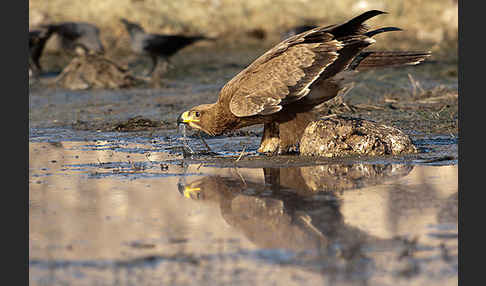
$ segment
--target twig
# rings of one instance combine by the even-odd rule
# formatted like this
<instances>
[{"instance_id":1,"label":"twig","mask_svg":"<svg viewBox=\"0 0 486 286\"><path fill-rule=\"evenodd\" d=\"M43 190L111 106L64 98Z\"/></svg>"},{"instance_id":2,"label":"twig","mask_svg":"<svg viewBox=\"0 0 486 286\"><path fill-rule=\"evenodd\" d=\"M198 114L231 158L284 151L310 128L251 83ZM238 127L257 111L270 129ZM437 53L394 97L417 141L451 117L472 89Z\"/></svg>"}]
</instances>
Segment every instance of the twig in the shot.
<instances>
[{"instance_id":1,"label":"twig","mask_svg":"<svg viewBox=\"0 0 486 286\"><path fill-rule=\"evenodd\" d=\"M353 82L342 91L341 98L345 98L343 97L346 96L355 86L355 82Z\"/></svg>"},{"instance_id":2,"label":"twig","mask_svg":"<svg viewBox=\"0 0 486 286\"><path fill-rule=\"evenodd\" d=\"M235 162L237 162L241 159L245 152L247 145L245 145L242 150L239 156Z\"/></svg>"},{"instance_id":3,"label":"twig","mask_svg":"<svg viewBox=\"0 0 486 286\"><path fill-rule=\"evenodd\" d=\"M329 114L331 115L321 116L320 119L325 119L335 117L338 115L336 114Z\"/></svg>"},{"instance_id":4,"label":"twig","mask_svg":"<svg viewBox=\"0 0 486 286\"><path fill-rule=\"evenodd\" d=\"M446 103L440 110L435 113L437 114L435 114L438 119L440 118L440 113L445 110L446 106L447 108L448 106Z\"/></svg>"},{"instance_id":5,"label":"twig","mask_svg":"<svg viewBox=\"0 0 486 286\"><path fill-rule=\"evenodd\" d=\"M187 142L185 138L184 137L183 144L185 146L182 146L188 149L190 154L194 154L194 152ZM184 152L186 152L186 149L183 148Z\"/></svg>"},{"instance_id":6,"label":"twig","mask_svg":"<svg viewBox=\"0 0 486 286\"><path fill-rule=\"evenodd\" d=\"M247 186L247 184L244 178L240 173L237 168L234 168L234 169L236 173L239 177L243 183L246 188Z\"/></svg>"},{"instance_id":7,"label":"twig","mask_svg":"<svg viewBox=\"0 0 486 286\"><path fill-rule=\"evenodd\" d=\"M379 106L368 104L364 104L365 103L361 104L355 104L354 106L360 109L373 110L383 110L384 108Z\"/></svg>"},{"instance_id":8,"label":"twig","mask_svg":"<svg viewBox=\"0 0 486 286\"><path fill-rule=\"evenodd\" d=\"M149 152L145 153L145 156L148 161L152 163L152 161L148 158L152 155L150 154L152 153Z\"/></svg>"},{"instance_id":9,"label":"twig","mask_svg":"<svg viewBox=\"0 0 486 286\"><path fill-rule=\"evenodd\" d=\"M424 90L421 86L420 83L420 82L415 80L409 72L408 77L411 83L412 87L412 93L413 97L415 97L417 93L417 88L419 88L423 94Z\"/></svg>"},{"instance_id":10,"label":"twig","mask_svg":"<svg viewBox=\"0 0 486 286\"><path fill-rule=\"evenodd\" d=\"M343 101L342 104L346 109L354 113L355 112L354 108L353 108Z\"/></svg>"},{"instance_id":11,"label":"twig","mask_svg":"<svg viewBox=\"0 0 486 286\"><path fill-rule=\"evenodd\" d=\"M106 168L104 167L105 163L101 162L99 158L97 158L97 160L101 168Z\"/></svg>"},{"instance_id":12,"label":"twig","mask_svg":"<svg viewBox=\"0 0 486 286\"><path fill-rule=\"evenodd\" d=\"M207 150L205 151L212 153L212 151L208 144L206 142L201 135L199 131L198 133L197 133L199 137L205 146Z\"/></svg>"}]
</instances>

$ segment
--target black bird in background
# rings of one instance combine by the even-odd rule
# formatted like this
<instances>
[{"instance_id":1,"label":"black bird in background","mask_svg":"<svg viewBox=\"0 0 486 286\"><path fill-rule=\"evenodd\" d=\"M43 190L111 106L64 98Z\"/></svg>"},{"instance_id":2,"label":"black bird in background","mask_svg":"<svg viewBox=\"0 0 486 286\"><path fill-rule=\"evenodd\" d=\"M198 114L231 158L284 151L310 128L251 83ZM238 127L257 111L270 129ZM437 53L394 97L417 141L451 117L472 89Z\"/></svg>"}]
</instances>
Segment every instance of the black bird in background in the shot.
<instances>
[{"instance_id":1,"label":"black bird in background","mask_svg":"<svg viewBox=\"0 0 486 286\"><path fill-rule=\"evenodd\" d=\"M61 46L67 53L80 55L85 54L103 54L105 50L100 38L100 32L99 28L92 24L83 22L63 22L63 23L43 25L48 29L59 36L61 41Z\"/></svg>"},{"instance_id":2,"label":"black bird in background","mask_svg":"<svg viewBox=\"0 0 486 286\"><path fill-rule=\"evenodd\" d=\"M214 40L203 36L195 36L173 35L154 34L146 33L140 25L122 18L121 20L130 36L131 42L131 47L132 51L140 55L146 55L150 56L153 65L147 75L151 75L156 68L159 57L168 63L170 57L183 48L196 42L202 40Z\"/></svg>"},{"instance_id":3,"label":"black bird in background","mask_svg":"<svg viewBox=\"0 0 486 286\"><path fill-rule=\"evenodd\" d=\"M42 68L40 64L40 58L44 49L45 45L47 41L51 36L53 31L51 30L53 29L45 28L34 29L29 31L29 72L33 75L37 75L42 72Z\"/></svg>"}]
</instances>

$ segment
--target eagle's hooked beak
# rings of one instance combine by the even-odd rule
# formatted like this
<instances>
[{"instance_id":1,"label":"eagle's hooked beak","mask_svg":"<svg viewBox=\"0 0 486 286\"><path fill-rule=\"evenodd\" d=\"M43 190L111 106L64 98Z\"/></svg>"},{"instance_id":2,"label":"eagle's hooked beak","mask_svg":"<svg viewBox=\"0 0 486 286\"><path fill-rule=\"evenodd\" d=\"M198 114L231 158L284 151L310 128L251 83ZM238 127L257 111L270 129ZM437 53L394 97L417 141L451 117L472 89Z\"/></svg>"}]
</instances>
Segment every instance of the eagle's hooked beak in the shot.
<instances>
[{"instance_id":1,"label":"eagle's hooked beak","mask_svg":"<svg viewBox=\"0 0 486 286\"><path fill-rule=\"evenodd\" d=\"M177 125L183 124L187 124L196 120L191 119L189 115L189 111L184 111L186 112L181 113L177 119Z\"/></svg>"},{"instance_id":2,"label":"eagle's hooked beak","mask_svg":"<svg viewBox=\"0 0 486 286\"><path fill-rule=\"evenodd\" d=\"M177 119L177 123L178 127L179 125L184 123L184 118L183 120L182 115L185 113L181 113L178 117Z\"/></svg>"}]
</instances>

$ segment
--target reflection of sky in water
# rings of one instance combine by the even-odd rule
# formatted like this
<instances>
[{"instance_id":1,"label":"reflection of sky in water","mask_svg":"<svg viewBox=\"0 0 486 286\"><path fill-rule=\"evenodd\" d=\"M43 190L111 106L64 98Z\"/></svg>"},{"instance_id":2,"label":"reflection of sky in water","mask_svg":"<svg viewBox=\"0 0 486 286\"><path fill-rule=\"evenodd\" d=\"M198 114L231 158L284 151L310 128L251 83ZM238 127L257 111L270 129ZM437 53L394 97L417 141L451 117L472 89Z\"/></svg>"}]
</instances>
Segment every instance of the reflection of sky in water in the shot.
<instances>
[{"instance_id":1,"label":"reflection of sky in water","mask_svg":"<svg viewBox=\"0 0 486 286\"><path fill-rule=\"evenodd\" d=\"M184 167L180 163L181 157L135 145L114 150L107 148L105 142L98 142L98 146L92 142L62 142L62 146L46 143L29 143L29 249L31 282L46 276L43 266L62 268L59 264L70 265L91 279L88 268L121 267L144 257L151 257L161 265L152 269L154 277L166 275L172 264L182 267L192 263L186 261L188 255L199 261L199 269L213 275L205 260L222 269L227 267L274 271L283 264L307 278L315 274L316 268L365 263L352 257L355 251L375 263L377 276L364 275L369 279L385 282L417 262L422 272L427 271L432 280L435 273L453 273L446 277L457 279L457 166L391 165L328 165L273 169L251 168L217 168L196 164ZM406 245L412 244L415 238L417 243L412 258L398 259ZM182 196L178 185L189 189L200 196ZM146 148L146 152L133 152L129 149ZM440 257L453 257L453 265ZM393 237L403 238L398 243ZM58 267L47 262L58 262Z\"/></svg>"}]
</instances>

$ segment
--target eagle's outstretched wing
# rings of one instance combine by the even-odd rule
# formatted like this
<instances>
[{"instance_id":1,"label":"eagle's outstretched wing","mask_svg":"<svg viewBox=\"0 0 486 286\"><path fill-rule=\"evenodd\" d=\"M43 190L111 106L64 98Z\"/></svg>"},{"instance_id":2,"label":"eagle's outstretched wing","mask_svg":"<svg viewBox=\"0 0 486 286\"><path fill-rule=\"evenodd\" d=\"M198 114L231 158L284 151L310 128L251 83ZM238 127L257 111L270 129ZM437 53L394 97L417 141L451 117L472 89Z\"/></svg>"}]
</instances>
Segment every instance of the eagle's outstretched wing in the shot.
<instances>
[{"instance_id":1,"label":"eagle's outstretched wing","mask_svg":"<svg viewBox=\"0 0 486 286\"><path fill-rule=\"evenodd\" d=\"M298 100L304 97L309 93L311 84L321 77L331 77L346 68L353 59L360 51L374 42L371 36L377 33L367 33L368 27L362 22L384 12L373 10L364 13L343 24L317 28L298 34L283 41L257 59L249 66L237 75L222 88L218 101L228 104L232 113L239 117L244 117L256 115L267 115L280 111L284 105ZM382 32L400 29L395 28L383 28L375 31Z\"/></svg>"}]
</instances>

